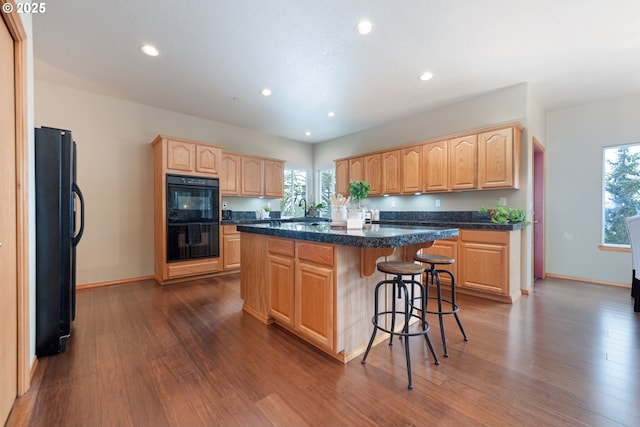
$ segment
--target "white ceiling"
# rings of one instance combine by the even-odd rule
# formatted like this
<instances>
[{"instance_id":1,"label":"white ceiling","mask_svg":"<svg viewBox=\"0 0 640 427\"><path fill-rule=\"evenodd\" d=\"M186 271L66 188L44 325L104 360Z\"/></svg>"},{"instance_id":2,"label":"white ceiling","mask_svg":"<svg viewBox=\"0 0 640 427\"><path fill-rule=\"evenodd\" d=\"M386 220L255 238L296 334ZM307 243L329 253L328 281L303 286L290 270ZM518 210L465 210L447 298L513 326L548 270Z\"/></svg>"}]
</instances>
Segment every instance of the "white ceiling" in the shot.
<instances>
[{"instance_id":1,"label":"white ceiling","mask_svg":"<svg viewBox=\"0 0 640 427\"><path fill-rule=\"evenodd\" d=\"M315 142L331 139L511 85L526 82L547 111L620 95L640 93L640 0L184 0L112 0L108 1L54 0L46 3L46 13L33 16L35 77L186 114L232 124L300 141ZM353 28L364 17L376 25L369 36L359 36ZM138 50L143 43L153 43L162 53L153 59ZM435 77L422 83L417 77L428 69ZM267 86L274 94L264 98L259 92ZM337 114L333 119L326 116L330 110Z\"/></svg>"}]
</instances>

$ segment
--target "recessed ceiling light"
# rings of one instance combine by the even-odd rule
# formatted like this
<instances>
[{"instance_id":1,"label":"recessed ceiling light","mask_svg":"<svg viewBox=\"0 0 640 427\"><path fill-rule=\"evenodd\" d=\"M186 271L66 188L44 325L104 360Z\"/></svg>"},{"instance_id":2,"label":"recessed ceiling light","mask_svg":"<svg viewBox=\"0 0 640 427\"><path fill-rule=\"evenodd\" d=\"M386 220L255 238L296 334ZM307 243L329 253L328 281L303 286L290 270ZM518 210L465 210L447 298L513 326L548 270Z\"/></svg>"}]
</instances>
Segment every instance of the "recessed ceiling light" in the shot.
<instances>
[{"instance_id":1,"label":"recessed ceiling light","mask_svg":"<svg viewBox=\"0 0 640 427\"><path fill-rule=\"evenodd\" d=\"M270 89L266 88L262 90L261 93L264 96L270 96L272 93Z\"/></svg>"},{"instance_id":2,"label":"recessed ceiling light","mask_svg":"<svg viewBox=\"0 0 640 427\"><path fill-rule=\"evenodd\" d=\"M432 73L427 71L428 72L423 73L419 78L421 81L427 81L433 78L433 74Z\"/></svg>"},{"instance_id":3,"label":"recessed ceiling light","mask_svg":"<svg viewBox=\"0 0 640 427\"><path fill-rule=\"evenodd\" d=\"M303 134L306 136L311 136L311 132L309 131L307 131Z\"/></svg>"},{"instance_id":4,"label":"recessed ceiling light","mask_svg":"<svg viewBox=\"0 0 640 427\"><path fill-rule=\"evenodd\" d=\"M356 27L356 31L360 34L362 35L366 35L372 32L373 28L373 24L372 22L367 20L363 20L358 23Z\"/></svg>"},{"instance_id":5,"label":"recessed ceiling light","mask_svg":"<svg viewBox=\"0 0 640 427\"><path fill-rule=\"evenodd\" d=\"M331 118L335 117L335 113L331 111L332 112L328 112L327 115L327 116Z\"/></svg>"},{"instance_id":6,"label":"recessed ceiling light","mask_svg":"<svg viewBox=\"0 0 640 427\"><path fill-rule=\"evenodd\" d=\"M140 47L141 51L146 54L154 57L159 55L159 51L154 46L150 45L147 44Z\"/></svg>"}]
</instances>

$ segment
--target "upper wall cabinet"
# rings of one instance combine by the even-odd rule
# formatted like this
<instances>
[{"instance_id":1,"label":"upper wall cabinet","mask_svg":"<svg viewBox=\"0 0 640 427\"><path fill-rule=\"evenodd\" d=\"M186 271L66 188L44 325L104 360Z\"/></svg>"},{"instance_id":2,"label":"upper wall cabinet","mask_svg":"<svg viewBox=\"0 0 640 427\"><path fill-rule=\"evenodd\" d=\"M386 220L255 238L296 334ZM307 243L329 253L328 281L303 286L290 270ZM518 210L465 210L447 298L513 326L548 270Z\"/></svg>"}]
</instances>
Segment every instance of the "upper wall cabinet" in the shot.
<instances>
[{"instance_id":1,"label":"upper wall cabinet","mask_svg":"<svg viewBox=\"0 0 640 427\"><path fill-rule=\"evenodd\" d=\"M364 180L364 161L363 157L359 156L354 158L349 159L349 181L359 181Z\"/></svg>"},{"instance_id":2,"label":"upper wall cabinet","mask_svg":"<svg viewBox=\"0 0 640 427\"><path fill-rule=\"evenodd\" d=\"M423 191L423 180L422 175L423 171L422 160L422 147L419 146L412 147L403 149L401 155L401 174L402 178L401 185L401 193L414 193Z\"/></svg>"},{"instance_id":3,"label":"upper wall cabinet","mask_svg":"<svg viewBox=\"0 0 640 427\"><path fill-rule=\"evenodd\" d=\"M222 152L221 160L220 189L222 195L228 195L239 196L241 192L240 184L241 176L241 155L227 152Z\"/></svg>"},{"instance_id":4,"label":"upper wall cabinet","mask_svg":"<svg viewBox=\"0 0 640 427\"><path fill-rule=\"evenodd\" d=\"M422 193L507 188L519 188L520 148L521 133L524 129L520 123L511 123L423 142L419 145L402 147L345 159L336 160L336 192L348 193L348 181L366 179L371 185L370 195ZM381 174L378 179L378 165L381 165Z\"/></svg>"},{"instance_id":5,"label":"upper wall cabinet","mask_svg":"<svg viewBox=\"0 0 640 427\"><path fill-rule=\"evenodd\" d=\"M423 168L424 183L423 187L425 192L438 192L449 191L449 178L448 145L448 141L438 141L423 145Z\"/></svg>"},{"instance_id":6,"label":"upper wall cabinet","mask_svg":"<svg viewBox=\"0 0 640 427\"><path fill-rule=\"evenodd\" d=\"M449 178L450 190L462 190L475 189L477 186L477 135L474 134L449 140Z\"/></svg>"},{"instance_id":7,"label":"upper wall cabinet","mask_svg":"<svg viewBox=\"0 0 640 427\"><path fill-rule=\"evenodd\" d=\"M368 194L373 196L374 195L380 195L382 192L381 178L382 174L381 165L381 156L378 152L377 154L368 155L363 157L364 167L364 180L368 182L371 186L370 190Z\"/></svg>"},{"instance_id":8,"label":"upper wall cabinet","mask_svg":"<svg viewBox=\"0 0 640 427\"><path fill-rule=\"evenodd\" d=\"M349 191L348 187L349 181L349 159L339 160L335 162L335 178L336 182L335 187L335 194L341 194L345 196L349 195Z\"/></svg>"},{"instance_id":9,"label":"upper wall cabinet","mask_svg":"<svg viewBox=\"0 0 640 427\"><path fill-rule=\"evenodd\" d=\"M478 134L478 187L482 189L505 188L519 188L520 143L520 139L521 129L513 127L502 129L498 129Z\"/></svg>"},{"instance_id":10,"label":"upper wall cabinet","mask_svg":"<svg viewBox=\"0 0 640 427\"><path fill-rule=\"evenodd\" d=\"M218 176L220 171L221 153L221 147L216 145L159 135L152 143L155 146L160 144L162 148L158 151L163 157L163 162L165 172L189 175Z\"/></svg>"},{"instance_id":11,"label":"upper wall cabinet","mask_svg":"<svg viewBox=\"0 0 640 427\"><path fill-rule=\"evenodd\" d=\"M220 186L222 195L231 196L282 198L284 194L284 161L240 154L224 151L221 156L221 161Z\"/></svg>"},{"instance_id":12,"label":"upper wall cabinet","mask_svg":"<svg viewBox=\"0 0 640 427\"><path fill-rule=\"evenodd\" d=\"M281 161L265 159L264 162L264 196L272 198L282 198L284 195L284 162Z\"/></svg>"}]
</instances>

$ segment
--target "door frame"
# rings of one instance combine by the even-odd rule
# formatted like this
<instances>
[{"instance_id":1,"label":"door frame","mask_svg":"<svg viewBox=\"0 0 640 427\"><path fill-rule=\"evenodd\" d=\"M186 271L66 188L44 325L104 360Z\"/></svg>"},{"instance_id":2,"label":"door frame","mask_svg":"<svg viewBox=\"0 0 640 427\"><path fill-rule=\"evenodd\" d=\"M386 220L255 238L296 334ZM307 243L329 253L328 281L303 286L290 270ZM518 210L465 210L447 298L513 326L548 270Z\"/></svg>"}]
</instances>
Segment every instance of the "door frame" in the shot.
<instances>
[{"instance_id":1,"label":"door frame","mask_svg":"<svg viewBox=\"0 0 640 427\"><path fill-rule=\"evenodd\" d=\"M15 149L16 177L16 255L17 289L17 393L20 397L29 389L31 377L30 356L30 326L29 287L29 220L28 189L29 185L28 174L28 123L27 74L27 36L21 18L17 13L14 0L0 0L1 5L8 3L14 6L11 13L1 13L5 23L14 41L15 115L16 145Z\"/></svg>"},{"instance_id":2,"label":"door frame","mask_svg":"<svg viewBox=\"0 0 640 427\"><path fill-rule=\"evenodd\" d=\"M545 207L544 203L545 197L545 147L533 136L532 141L533 177L533 203L534 207L532 220L533 224L532 243L532 284L534 284L536 277L543 279L546 277L544 256L545 252Z\"/></svg>"}]
</instances>

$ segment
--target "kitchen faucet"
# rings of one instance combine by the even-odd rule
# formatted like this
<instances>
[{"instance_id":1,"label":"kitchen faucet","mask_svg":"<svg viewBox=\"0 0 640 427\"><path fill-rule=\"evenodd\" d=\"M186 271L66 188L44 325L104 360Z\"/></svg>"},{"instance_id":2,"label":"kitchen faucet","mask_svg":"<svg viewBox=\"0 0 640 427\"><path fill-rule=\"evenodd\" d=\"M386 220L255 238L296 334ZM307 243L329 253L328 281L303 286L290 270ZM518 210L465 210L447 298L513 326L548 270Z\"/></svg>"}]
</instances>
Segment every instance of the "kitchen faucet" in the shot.
<instances>
[{"instance_id":1,"label":"kitchen faucet","mask_svg":"<svg viewBox=\"0 0 640 427\"><path fill-rule=\"evenodd\" d=\"M304 217L307 217L307 204L305 199L303 198L301 198L300 203L299 201L298 207L302 207L303 203L304 205Z\"/></svg>"}]
</instances>

